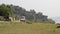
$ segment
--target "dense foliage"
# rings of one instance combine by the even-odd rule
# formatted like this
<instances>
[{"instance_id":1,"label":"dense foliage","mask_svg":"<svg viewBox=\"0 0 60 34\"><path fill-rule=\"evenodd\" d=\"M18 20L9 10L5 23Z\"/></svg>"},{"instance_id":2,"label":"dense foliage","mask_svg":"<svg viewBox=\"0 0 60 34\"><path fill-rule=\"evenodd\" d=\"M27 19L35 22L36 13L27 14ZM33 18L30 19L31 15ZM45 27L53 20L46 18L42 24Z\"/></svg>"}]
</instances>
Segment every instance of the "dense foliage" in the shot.
<instances>
[{"instance_id":1,"label":"dense foliage","mask_svg":"<svg viewBox=\"0 0 60 34\"><path fill-rule=\"evenodd\" d=\"M1 5L0 6L0 16L2 16L6 19L9 19L9 16L12 16L13 14L12 8L10 6L3 4Z\"/></svg>"},{"instance_id":2,"label":"dense foliage","mask_svg":"<svg viewBox=\"0 0 60 34\"><path fill-rule=\"evenodd\" d=\"M26 20L26 21L37 22L47 22L54 23L52 22L56 23L52 20L47 18L49 17L45 15L44 16L41 12L35 13L37 12L33 9L30 9L30 11L28 11L25 9L21 7L12 5L7 5L4 4L0 5L0 16L2 16L6 19L10 17L15 17L13 16L17 15L15 16L20 18L21 16L25 16Z\"/></svg>"}]
</instances>

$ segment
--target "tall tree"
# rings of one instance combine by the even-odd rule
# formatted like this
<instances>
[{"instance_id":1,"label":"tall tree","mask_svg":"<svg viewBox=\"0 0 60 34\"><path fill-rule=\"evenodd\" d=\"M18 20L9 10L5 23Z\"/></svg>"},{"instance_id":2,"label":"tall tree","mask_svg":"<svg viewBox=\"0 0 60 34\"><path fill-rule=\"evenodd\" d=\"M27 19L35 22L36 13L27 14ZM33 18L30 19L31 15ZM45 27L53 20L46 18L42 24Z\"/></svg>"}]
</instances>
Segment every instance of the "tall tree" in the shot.
<instances>
[{"instance_id":1,"label":"tall tree","mask_svg":"<svg viewBox=\"0 0 60 34\"><path fill-rule=\"evenodd\" d=\"M12 16L12 8L10 6L3 4L1 5L0 6L0 16L2 16L6 19L9 19L9 16Z\"/></svg>"},{"instance_id":2,"label":"tall tree","mask_svg":"<svg viewBox=\"0 0 60 34\"><path fill-rule=\"evenodd\" d=\"M32 20L36 21L36 13L34 9L29 11L33 14L31 15L35 18Z\"/></svg>"}]
</instances>

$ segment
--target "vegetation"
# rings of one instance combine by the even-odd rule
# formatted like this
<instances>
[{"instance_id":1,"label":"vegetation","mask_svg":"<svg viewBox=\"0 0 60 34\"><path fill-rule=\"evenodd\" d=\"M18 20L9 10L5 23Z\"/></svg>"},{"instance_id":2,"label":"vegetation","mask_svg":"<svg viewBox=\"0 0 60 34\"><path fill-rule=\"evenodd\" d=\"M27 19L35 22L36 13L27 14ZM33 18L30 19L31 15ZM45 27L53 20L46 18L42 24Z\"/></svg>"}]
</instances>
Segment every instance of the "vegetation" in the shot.
<instances>
[{"instance_id":1,"label":"vegetation","mask_svg":"<svg viewBox=\"0 0 60 34\"><path fill-rule=\"evenodd\" d=\"M51 19L48 19L48 23L49 22L53 24L55 24L55 21Z\"/></svg>"},{"instance_id":2,"label":"vegetation","mask_svg":"<svg viewBox=\"0 0 60 34\"><path fill-rule=\"evenodd\" d=\"M23 8L18 6L8 5L3 4L1 5L0 6L0 16L3 16L5 18L3 19L9 20L9 17L12 17L18 19L22 16L25 16L26 20L30 21L31 22L44 22L42 23L47 22L45 23L49 22L47 23L53 23L54 24L56 22L51 19L46 18L49 16L47 16L42 14L41 12L37 13L36 12L34 9L30 9L30 11L27 11L27 10Z\"/></svg>"},{"instance_id":3,"label":"vegetation","mask_svg":"<svg viewBox=\"0 0 60 34\"><path fill-rule=\"evenodd\" d=\"M8 16L6 15L12 16L12 11L10 6L3 4L1 5L0 6L0 15L3 16Z\"/></svg>"},{"instance_id":4,"label":"vegetation","mask_svg":"<svg viewBox=\"0 0 60 34\"><path fill-rule=\"evenodd\" d=\"M0 21L3 21L4 18L1 16L0 17Z\"/></svg>"},{"instance_id":5,"label":"vegetation","mask_svg":"<svg viewBox=\"0 0 60 34\"><path fill-rule=\"evenodd\" d=\"M1 5L0 6L0 16L2 16L7 20L10 18L8 17L13 17L14 15L13 11L11 6L3 4Z\"/></svg>"},{"instance_id":6,"label":"vegetation","mask_svg":"<svg viewBox=\"0 0 60 34\"><path fill-rule=\"evenodd\" d=\"M39 22L46 23L50 23L54 24L56 22L54 21L51 19L52 20L48 19L48 16L44 15L42 15L44 14L40 12L36 13L37 12L33 9L30 9L30 11L28 11L25 9L21 7L17 6L12 6L14 10L13 12L18 16L21 17L21 16L25 16L27 21L32 22L37 22L41 23Z\"/></svg>"},{"instance_id":7,"label":"vegetation","mask_svg":"<svg viewBox=\"0 0 60 34\"><path fill-rule=\"evenodd\" d=\"M23 24L16 22L0 22L0 34L60 34L60 28L55 28L59 25L53 24L49 24L45 23L47 24L41 23L35 23L29 24L23 23Z\"/></svg>"}]
</instances>

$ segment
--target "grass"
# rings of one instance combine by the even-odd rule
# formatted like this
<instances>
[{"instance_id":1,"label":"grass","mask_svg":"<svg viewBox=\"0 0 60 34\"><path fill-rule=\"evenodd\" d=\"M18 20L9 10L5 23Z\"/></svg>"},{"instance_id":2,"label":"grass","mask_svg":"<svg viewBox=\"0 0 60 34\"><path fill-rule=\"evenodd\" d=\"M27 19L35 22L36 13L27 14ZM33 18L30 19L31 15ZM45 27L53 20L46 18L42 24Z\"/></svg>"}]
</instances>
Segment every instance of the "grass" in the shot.
<instances>
[{"instance_id":1,"label":"grass","mask_svg":"<svg viewBox=\"0 0 60 34\"><path fill-rule=\"evenodd\" d=\"M35 23L29 24L23 23L23 24L15 22L2 22L4 23L0 23L0 34L60 34L60 28L55 28L59 25L53 24L49 24L45 23L47 24L43 23L45 24L41 23Z\"/></svg>"}]
</instances>

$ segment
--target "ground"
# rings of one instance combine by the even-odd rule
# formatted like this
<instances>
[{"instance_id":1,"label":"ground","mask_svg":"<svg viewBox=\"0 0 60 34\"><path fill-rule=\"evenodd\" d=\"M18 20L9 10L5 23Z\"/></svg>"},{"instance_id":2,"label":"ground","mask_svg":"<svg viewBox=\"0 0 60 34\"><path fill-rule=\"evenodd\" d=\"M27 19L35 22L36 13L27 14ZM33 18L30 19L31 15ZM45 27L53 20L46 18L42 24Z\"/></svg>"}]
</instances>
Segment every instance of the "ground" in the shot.
<instances>
[{"instance_id":1,"label":"ground","mask_svg":"<svg viewBox=\"0 0 60 34\"><path fill-rule=\"evenodd\" d=\"M55 28L59 25L53 24L49 24L45 23L47 24L43 23L45 24L41 23L36 23L28 24L24 23L22 24L19 22L20 23L16 22L0 22L0 34L60 34L60 28Z\"/></svg>"}]
</instances>

